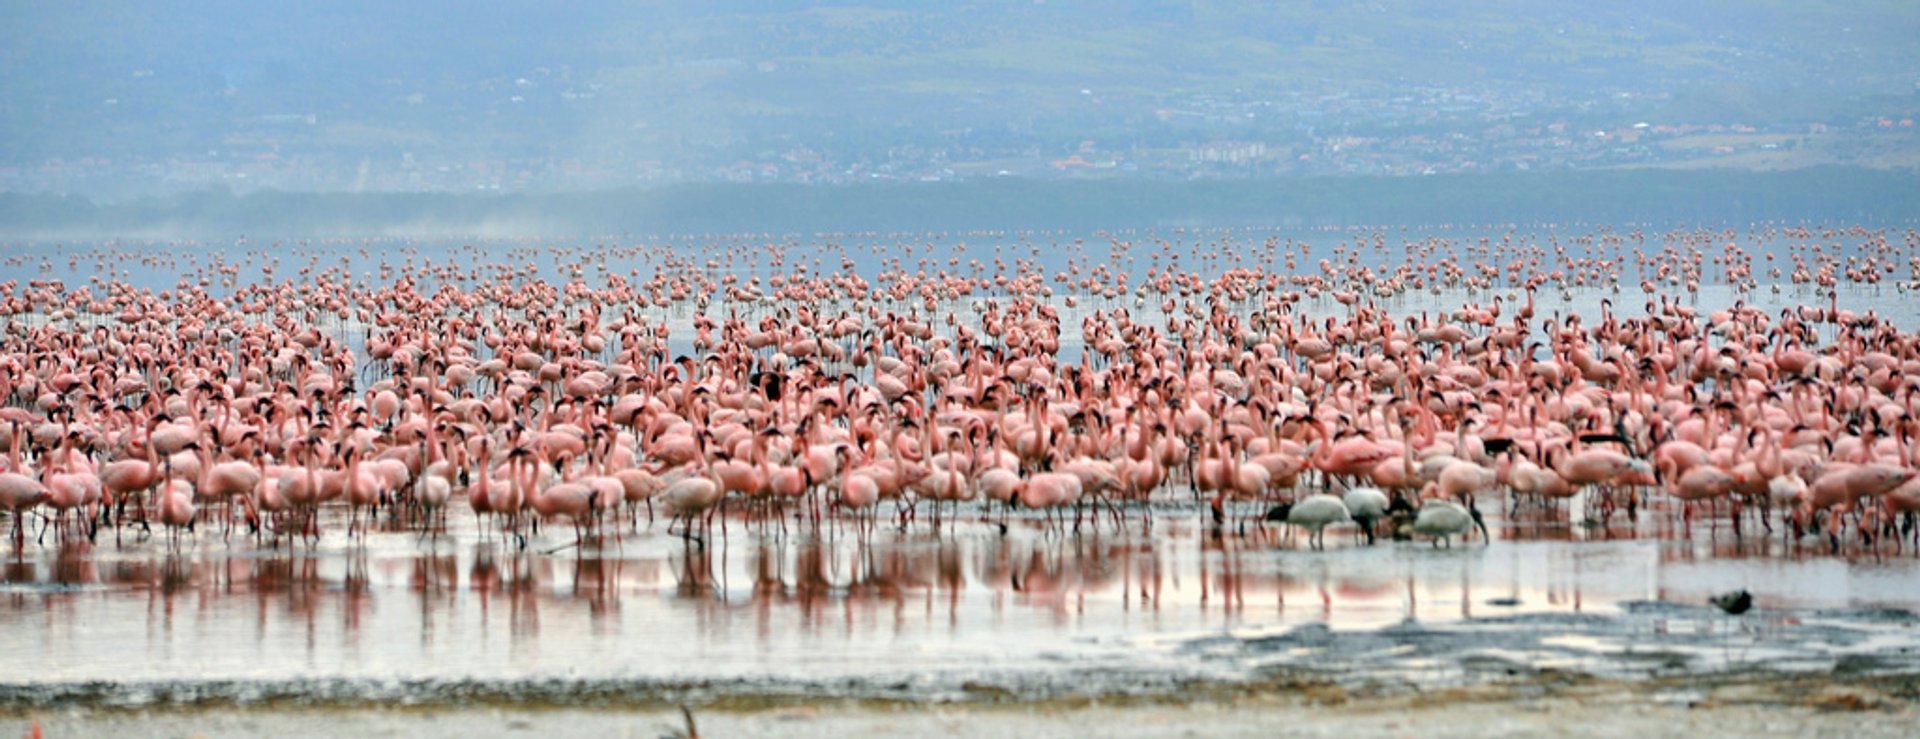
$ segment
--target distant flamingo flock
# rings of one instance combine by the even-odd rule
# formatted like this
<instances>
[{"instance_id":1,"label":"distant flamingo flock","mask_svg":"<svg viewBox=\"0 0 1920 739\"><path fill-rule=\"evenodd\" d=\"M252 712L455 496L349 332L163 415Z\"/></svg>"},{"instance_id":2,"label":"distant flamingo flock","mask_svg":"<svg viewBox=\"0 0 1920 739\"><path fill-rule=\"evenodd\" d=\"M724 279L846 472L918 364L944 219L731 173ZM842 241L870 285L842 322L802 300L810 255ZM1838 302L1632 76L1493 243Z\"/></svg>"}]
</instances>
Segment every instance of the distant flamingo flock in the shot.
<instances>
[{"instance_id":1,"label":"distant flamingo flock","mask_svg":"<svg viewBox=\"0 0 1920 739\"><path fill-rule=\"evenodd\" d=\"M1049 248L1009 235L733 237L645 246L544 247L535 242L431 250L411 242L270 244L231 250L125 243L60 250L69 274L98 274L78 285L54 277L56 256L8 257L2 273L40 272L0 284L0 502L16 551L50 539L258 540L288 547L394 529L439 536L449 516L476 516L479 535L524 544L535 526L570 527L580 543L614 540L658 515L674 534L707 541L730 517L769 526L841 527L867 537L881 527L1005 526L1015 513L1056 530L1153 525L1153 514L1182 511L1227 536L1274 524L1362 537L1485 538L1482 508L1533 509L1572 526L1665 515L1680 535L1770 536L1821 549L1905 550L1920 502L1920 339L1877 311L1841 309L1840 293L1897 301L1920 272L1920 233L1865 227L1774 227L1412 239L1386 229L1333 233L1333 247L1295 239L1122 232ZM164 289L131 281L130 270L180 276ZM1699 307L1702 287L1720 287L1732 304ZM1580 293L1604 297L1587 315L1565 307ZM1793 304L1771 312L1750 304L1783 293ZM1457 310L1406 308L1457 296Z\"/></svg>"}]
</instances>

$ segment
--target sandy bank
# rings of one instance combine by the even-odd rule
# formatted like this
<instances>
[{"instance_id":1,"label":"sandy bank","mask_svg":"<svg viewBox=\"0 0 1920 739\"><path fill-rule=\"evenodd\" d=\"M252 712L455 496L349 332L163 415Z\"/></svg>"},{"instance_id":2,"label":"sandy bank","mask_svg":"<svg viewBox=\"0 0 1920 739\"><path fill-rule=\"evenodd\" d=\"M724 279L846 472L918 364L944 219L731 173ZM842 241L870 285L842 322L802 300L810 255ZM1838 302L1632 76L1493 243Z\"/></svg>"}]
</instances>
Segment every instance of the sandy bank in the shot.
<instances>
[{"instance_id":1,"label":"sandy bank","mask_svg":"<svg viewBox=\"0 0 1920 739\"><path fill-rule=\"evenodd\" d=\"M1274 693L1209 693L1192 700L1161 698L1112 703L1072 699L1039 702L944 704L835 702L757 706L738 703L693 708L700 736L876 737L905 735L1062 737L1209 736L1418 736L1422 737L1569 736L1912 736L1920 678L1898 677L1838 684L1815 678L1720 682L1540 680L1437 691L1374 696L1349 694L1336 688ZM0 735L25 736L37 720L46 736L352 736L359 737L536 735L627 737L685 736L686 724L676 708L551 708L485 705L417 707L202 707L153 711L54 709L0 718Z\"/></svg>"}]
</instances>

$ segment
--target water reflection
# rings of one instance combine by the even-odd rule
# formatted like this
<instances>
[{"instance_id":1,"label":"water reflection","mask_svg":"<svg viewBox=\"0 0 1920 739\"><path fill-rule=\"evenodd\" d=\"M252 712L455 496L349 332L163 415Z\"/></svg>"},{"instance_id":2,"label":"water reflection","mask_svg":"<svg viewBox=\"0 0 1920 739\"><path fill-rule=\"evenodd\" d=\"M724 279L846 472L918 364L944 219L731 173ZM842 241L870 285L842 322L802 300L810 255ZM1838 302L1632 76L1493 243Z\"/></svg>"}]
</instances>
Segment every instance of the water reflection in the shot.
<instances>
[{"instance_id":1,"label":"water reflection","mask_svg":"<svg viewBox=\"0 0 1920 739\"><path fill-rule=\"evenodd\" d=\"M1540 613L1618 613L1622 603L1663 600L1696 605L1712 594L1741 586L1755 591L1763 608L1920 607L1920 569L1911 558L1881 560L1783 556L1781 543L1763 538L1572 540L1543 526L1507 526L1496 543L1437 549L1421 542L1364 547L1336 541L1329 551L1309 551L1277 530L1217 538L1190 521L1159 521L1151 533L1100 531L1072 537L1016 525L1005 537L988 527L908 534L881 532L867 541L834 532L735 533L724 544L704 547L649 530L602 547L553 552L464 536L422 542L407 534L375 535L366 545L293 551L211 545L197 551L68 543L1 562L0 647L36 669L8 674L6 681L64 682L112 679L358 677L391 678L651 677L681 679L775 676L827 679L885 669L947 670L1036 669L1084 660L1140 663L1141 645L1166 636L1320 623L1348 631Z\"/></svg>"}]
</instances>

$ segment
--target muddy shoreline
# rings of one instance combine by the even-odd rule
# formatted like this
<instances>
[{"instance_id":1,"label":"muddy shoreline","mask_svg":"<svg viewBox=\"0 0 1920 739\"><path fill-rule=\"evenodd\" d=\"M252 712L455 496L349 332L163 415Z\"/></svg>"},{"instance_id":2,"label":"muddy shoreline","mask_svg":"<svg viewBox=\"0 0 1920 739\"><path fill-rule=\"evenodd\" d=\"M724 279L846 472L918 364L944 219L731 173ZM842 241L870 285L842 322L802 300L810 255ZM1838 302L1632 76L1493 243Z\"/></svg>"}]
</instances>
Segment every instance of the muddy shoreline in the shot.
<instances>
[{"instance_id":1,"label":"muddy shoreline","mask_svg":"<svg viewBox=\"0 0 1920 739\"><path fill-rule=\"evenodd\" d=\"M736 695L672 704L589 695L567 702L540 699L499 702L477 694L473 700L401 706L363 698L325 702L268 700L245 705L216 701L123 708L95 706L0 707L0 734L24 735L37 724L46 735L197 736L301 735L425 736L489 735L560 731L566 735L685 736L684 704L702 735L870 736L907 734L1063 736L1261 735L1436 736L1706 734L1905 736L1920 704L1920 674L1843 678L1827 675L1734 674L1638 680L1602 679L1549 671L1524 678L1435 690L1352 687L1287 679L1256 683L1187 685L1170 692L1136 695L1065 695L1044 699L1017 699L988 691L960 700L864 699L772 694Z\"/></svg>"},{"instance_id":2,"label":"muddy shoreline","mask_svg":"<svg viewBox=\"0 0 1920 739\"><path fill-rule=\"evenodd\" d=\"M434 711L482 708L537 712L579 710L662 711L684 707L735 713L829 706L866 710L915 710L929 707L1065 709L1176 706L1245 701L1307 705L1377 705L1421 709L1463 702L1505 702L1527 700L1578 700L1598 696L1636 695L1653 702L1695 708L1734 705L1796 706L1834 710L1889 709L1920 705L1920 669L1863 671L1845 667L1829 672L1783 672L1756 665L1748 669L1638 678L1611 678L1554 669L1510 670L1508 676L1466 684L1439 686L1347 676L1280 674L1249 680L1178 679L1165 675L1137 675L1141 682L1124 688L1048 689L1002 682L965 682L951 690L930 691L908 683L756 684L700 681L677 684L649 684L600 681L455 681L428 683L340 681L272 682L182 682L165 685L91 684L0 687L0 715L15 718L51 713L166 713L361 710Z\"/></svg>"}]
</instances>

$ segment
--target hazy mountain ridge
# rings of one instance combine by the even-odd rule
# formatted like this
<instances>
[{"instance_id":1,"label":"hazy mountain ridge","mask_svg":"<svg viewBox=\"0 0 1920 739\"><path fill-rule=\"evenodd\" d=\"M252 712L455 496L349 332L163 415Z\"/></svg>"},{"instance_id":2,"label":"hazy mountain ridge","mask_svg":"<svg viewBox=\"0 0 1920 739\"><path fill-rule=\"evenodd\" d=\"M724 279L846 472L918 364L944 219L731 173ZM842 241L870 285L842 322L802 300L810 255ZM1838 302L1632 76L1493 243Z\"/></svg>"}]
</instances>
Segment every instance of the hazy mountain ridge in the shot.
<instances>
[{"instance_id":1,"label":"hazy mountain ridge","mask_svg":"<svg viewBox=\"0 0 1920 739\"><path fill-rule=\"evenodd\" d=\"M1422 165L1514 166L1514 152L1541 144L1487 128L1511 121L1598 130L1641 122L1806 129L1918 112L1920 5L1896 2L1451 2L1094 2L671 2L629 6L511 2L486 9L443 0L393 5L358 1L265 8L252 3L17 5L0 11L0 82L10 92L0 104L0 188L111 192L112 177L192 188L212 182L297 189L565 189L693 180L848 181L863 178L962 178L1000 172L1050 177L1049 163L1074 158L1152 177L1218 176L1204 161L1209 142L1258 142L1254 174L1422 171ZM1340 136L1428 130L1483 139L1444 157L1412 151L1381 161L1334 167L1326 154ZM1638 155L1546 164L1601 167L1644 162Z\"/></svg>"}]
</instances>

